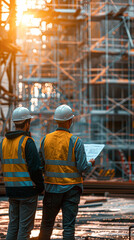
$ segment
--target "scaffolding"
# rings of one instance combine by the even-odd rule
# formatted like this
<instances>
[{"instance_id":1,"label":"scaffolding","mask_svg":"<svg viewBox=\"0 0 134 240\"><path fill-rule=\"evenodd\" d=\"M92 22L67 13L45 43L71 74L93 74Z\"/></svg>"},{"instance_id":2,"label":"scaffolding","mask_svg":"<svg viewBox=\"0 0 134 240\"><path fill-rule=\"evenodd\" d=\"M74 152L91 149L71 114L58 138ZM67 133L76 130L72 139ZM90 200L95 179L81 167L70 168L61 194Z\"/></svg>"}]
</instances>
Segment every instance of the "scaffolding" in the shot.
<instances>
[{"instance_id":1,"label":"scaffolding","mask_svg":"<svg viewBox=\"0 0 134 240\"><path fill-rule=\"evenodd\" d=\"M27 24L19 26L17 30L17 40L21 47L23 53L17 63L18 100L21 105L28 107L34 116L34 122L36 126L41 126L40 137L46 133L54 130L53 114L56 106L65 103L71 106L75 114L75 123L72 129L73 133L81 137L84 143L100 143L105 144L105 150L102 156L103 165L115 168L131 179L131 175L134 171L133 165L134 141L134 55L134 4L133 0L104 0L100 1L78 0L65 0L39 1L35 0L32 6L28 5L27 10L23 13L27 18ZM31 1L26 0L27 3Z\"/></svg>"},{"instance_id":2,"label":"scaffolding","mask_svg":"<svg viewBox=\"0 0 134 240\"><path fill-rule=\"evenodd\" d=\"M16 52L21 51L20 47L16 45L16 27L15 23L16 19L16 7L15 0L7 1L0 0L0 130L1 136L4 136L5 132L11 129L11 114L14 106L17 101L18 103L18 97L16 93Z\"/></svg>"}]
</instances>

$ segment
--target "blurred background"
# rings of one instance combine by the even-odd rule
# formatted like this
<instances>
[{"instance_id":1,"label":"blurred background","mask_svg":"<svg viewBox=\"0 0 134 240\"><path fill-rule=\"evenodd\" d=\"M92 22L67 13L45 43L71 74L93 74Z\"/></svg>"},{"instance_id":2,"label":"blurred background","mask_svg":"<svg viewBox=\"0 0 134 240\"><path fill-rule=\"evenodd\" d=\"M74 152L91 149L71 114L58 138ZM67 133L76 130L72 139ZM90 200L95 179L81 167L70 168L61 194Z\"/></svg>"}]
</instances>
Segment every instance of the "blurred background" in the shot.
<instances>
[{"instance_id":1,"label":"blurred background","mask_svg":"<svg viewBox=\"0 0 134 240\"><path fill-rule=\"evenodd\" d=\"M43 0L0 0L0 140L7 131L15 129L12 123L12 112L15 107L22 106L27 107L34 117L31 124L31 132L38 148L42 136L56 129L56 124L53 120L53 115L56 107L62 104L67 104L73 109L75 117L71 132L81 138L84 143L95 144L105 144L105 148L96 160L96 167L90 177L96 180L109 180L115 178L119 180L132 182L134 179L134 0Z\"/></svg>"}]
</instances>

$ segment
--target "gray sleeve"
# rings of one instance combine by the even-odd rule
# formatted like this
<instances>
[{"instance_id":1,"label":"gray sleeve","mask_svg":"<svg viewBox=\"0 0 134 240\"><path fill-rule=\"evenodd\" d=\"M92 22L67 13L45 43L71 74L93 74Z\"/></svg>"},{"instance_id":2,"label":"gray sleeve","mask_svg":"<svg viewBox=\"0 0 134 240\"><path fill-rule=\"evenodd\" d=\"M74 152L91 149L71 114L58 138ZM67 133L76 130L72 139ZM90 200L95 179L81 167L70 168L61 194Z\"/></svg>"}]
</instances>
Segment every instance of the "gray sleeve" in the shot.
<instances>
[{"instance_id":1,"label":"gray sleeve","mask_svg":"<svg viewBox=\"0 0 134 240\"><path fill-rule=\"evenodd\" d=\"M39 150L39 154L41 163L41 167L44 173L45 165L45 158L44 147L44 143L46 136L44 136L41 142L41 145Z\"/></svg>"},{"instance_id":2,"label":"gray sleeve","mask_svg":"<svg viewBox=\"0 0 134 240\"><path fill-rule=\"evenodd\" d=\"M90 172L92 169L92 163L87 161L86 155L84 147L84 145L81 139L78 138L78 140L75 147L75 155L77 167L78 170L81 174L82 172L86 173Z\"/></svg>"}]
</instances>

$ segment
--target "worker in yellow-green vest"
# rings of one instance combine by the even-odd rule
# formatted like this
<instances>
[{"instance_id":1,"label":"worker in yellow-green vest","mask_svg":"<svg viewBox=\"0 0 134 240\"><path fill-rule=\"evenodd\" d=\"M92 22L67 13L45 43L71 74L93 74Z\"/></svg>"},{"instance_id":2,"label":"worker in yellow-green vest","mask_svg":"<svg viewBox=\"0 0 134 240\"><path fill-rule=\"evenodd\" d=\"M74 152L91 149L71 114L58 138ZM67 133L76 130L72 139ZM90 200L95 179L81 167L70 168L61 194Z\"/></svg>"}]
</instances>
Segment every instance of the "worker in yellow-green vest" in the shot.
<instances>
[{"instance_id":1,"label":"worker in yellow-green vest","mask_svg":"<svg viewBox=\"0 0 134 240\"><path fill-rule=\"evenodd\" d=\"M9 198L9 222L7 235L5 240L26 240L30 239L30 233L33 228L34 224L34 220L37 204L38 194L44 192L44 180L42 175L41 164L39 156L34 140L30 136L29 130L30 128L30 121L32 117L28 109L23 107L19 107L14 110L12 115L12 119L15 125L15 131L6 132L5 137L0 144L0 158L2 169L6 190L6 194Z\"/></svg>"},{"instance_id":2,"label":"worker in yellow-green vest","mask_svg":"<svg viewBox=\"0 0 134 240\"><path fill-rule=\"evenodd\" d=\"M39 240L50 240L56 216L61 208L62 212L63 234L63 240L74 240L75 230L75 222L78 210L78 205L80 200L80 196L82 192L83 186L82 172L90 172L96 160L92 159L88 162L86 156L83 143L82 143L81 139L71 134L69 130L71 126L74 117L72 109L67 105L61 105L55 109L54 118L58 124L58 128L53 132L48 134L41 140L40 151L40 156L43 167L44 172L45 188L45 193L43 201L43 211L42 220L39 237Z\"/></svg>"}]
</instances>

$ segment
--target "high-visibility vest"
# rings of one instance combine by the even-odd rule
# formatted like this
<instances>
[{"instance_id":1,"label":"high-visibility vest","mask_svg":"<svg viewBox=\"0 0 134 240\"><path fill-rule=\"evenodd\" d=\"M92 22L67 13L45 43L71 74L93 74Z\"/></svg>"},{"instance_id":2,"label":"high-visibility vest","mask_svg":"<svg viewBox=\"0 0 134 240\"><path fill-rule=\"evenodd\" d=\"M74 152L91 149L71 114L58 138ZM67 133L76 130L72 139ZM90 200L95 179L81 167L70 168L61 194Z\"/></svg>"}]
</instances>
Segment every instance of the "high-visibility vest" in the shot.
<instances>
[{"instance_id":1,"label":"high-visibility vest","mask_svg":"<svg viewBox=\"0 0 134 240\"><path fill-rule=\"evenodd\" d=\"M42 139L41 144L41 148L42 154L45 162L44 171L45 169L45 174L44 179L45 183L56 184L65 185L82 183L83 179L81 175L78 171L76 164L75 153L75 146L78 139L78 138L74 136L70 133L66 131L58 130L55 131L55 132L48 134Z\"/></svg>"},{"instance_id":2,"label":"high-visibility vest","mask_svg":"<svg viewBox=\"0 0 134 240\"><path fill-rule=\"evenodd\" d=\"M27 141L29 137L27 136L22 135L16 138L12 139L10 139L4 138L0 144L0 151L2 167L2 170L4 178L5 186L8 187L29 187L34 186L34 184L31 179L30 176L25 158L25 146Z\"/></svg>"}]
</instances>

